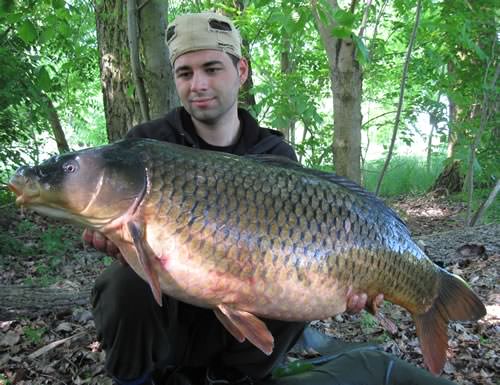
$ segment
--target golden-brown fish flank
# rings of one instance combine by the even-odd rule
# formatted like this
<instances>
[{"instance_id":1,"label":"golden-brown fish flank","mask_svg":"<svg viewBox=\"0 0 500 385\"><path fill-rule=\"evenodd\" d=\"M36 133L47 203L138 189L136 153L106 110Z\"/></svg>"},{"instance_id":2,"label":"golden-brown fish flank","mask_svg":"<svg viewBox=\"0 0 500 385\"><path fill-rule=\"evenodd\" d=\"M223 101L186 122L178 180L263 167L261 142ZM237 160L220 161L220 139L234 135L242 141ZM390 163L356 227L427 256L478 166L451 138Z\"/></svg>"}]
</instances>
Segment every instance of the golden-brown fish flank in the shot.
<instances>
[{"instance_id":1,"label":"golden-brown fish flank","mask_svg":"<svg viewBox=\"0 0 500 385\"><path fill-rule=\"evenodd\" d=\"M135 139L63 156L38 166L49 179L43 180L29 168L22 168L11 180L11 188L18 195L38 189L37 205L57 206L59 213L67 212L67 217L104 232L118 247L129 264L150 286L157 301L161 304L161 292L196 305L213 308L217 317L234 337L241 341L247 339L268 355L273 351L273 337L259 317L303 321L326 318L345 311L348 293L367 293L370 300L382 292L387 299L408 309L415 320L425 362L432 372L439 373L445 363L447 344L447 324L449 320L475 320L486 314L483 304L461 279L448 273L431 262L412 240L407 228L395 213L374 196L349 180L331 174L303 168L289 160L267 155L243 157L197 150L161 142ZM61 164L69 159L79 162L78 174L65 175ZM103 189L92 195L100 181L98 175L104 175ZM78 212L77 207L85 207L86 213Z\"/></svg>"}]
</instances>

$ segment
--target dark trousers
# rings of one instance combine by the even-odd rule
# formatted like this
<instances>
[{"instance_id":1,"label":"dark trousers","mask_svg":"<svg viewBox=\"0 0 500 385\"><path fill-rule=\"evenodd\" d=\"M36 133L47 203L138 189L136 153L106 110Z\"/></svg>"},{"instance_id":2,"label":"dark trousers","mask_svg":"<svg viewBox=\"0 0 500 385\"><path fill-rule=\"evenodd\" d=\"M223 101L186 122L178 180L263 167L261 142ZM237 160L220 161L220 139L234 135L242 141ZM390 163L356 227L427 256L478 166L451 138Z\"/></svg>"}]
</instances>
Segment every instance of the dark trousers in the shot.
<instances>
[{"instance_id":1,"label":"dark trousers","mask_svg":"<svg viewBox=\"0 0 500 385\"><path fill-rule=\"evenodd\" d=\"M248 342L240 343L230 335L216 318L212 310L195 307L165 296L163 298L163 307L158 306L153 297L149 286L129 267L115 262L101 274L96 281L92 297L93 312L98 336L106 353L106 370L113 376L123 379L134 379L148 372L161 372L183 368L199 369L209 367L226 368L260 380L270 374L274 366L282 361L287 352L293 345L305 327L305 323L292 323L273 320L264 320L275 339L274 351L271 356L267 356Z\"/></svg>"}]
</instances>

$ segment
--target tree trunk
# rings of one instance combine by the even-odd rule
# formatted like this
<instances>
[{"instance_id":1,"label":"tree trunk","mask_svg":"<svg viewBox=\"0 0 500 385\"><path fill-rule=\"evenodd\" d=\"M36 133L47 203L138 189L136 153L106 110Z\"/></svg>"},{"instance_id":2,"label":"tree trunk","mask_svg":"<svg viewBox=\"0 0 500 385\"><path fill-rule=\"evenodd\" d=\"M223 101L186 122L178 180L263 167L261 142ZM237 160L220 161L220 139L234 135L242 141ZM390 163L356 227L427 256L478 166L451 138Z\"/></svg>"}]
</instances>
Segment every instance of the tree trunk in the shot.
<instances>
[{"instance_id":1,"label":"tree trunk","mask_svg":"<svg viewBox=\"0 0 500 385\"><path fill-rule=\"evenodd\" d=\"M21 316L34 316L56 311L61 312L72 309L76 306L80 306L89 305L91 288L85 288L79 291L56 288L25 286L16 286L0 285L0 321L12 319Z\"/></svg>"},{"instance_id":2,"label":"tree trunk","mask_svg":"<svg viewBox=\"0 0 500 385\"><path fill-rule=\"evenodd\" d=\"M100 64L101 80L108 137L110 142L123 138L129 128L140 122L140 108L138 103L134 98L134 84L131 76L130 59L127 47L127 14L124 0L110 0L102 1L94 0L96 16L96 25Z\"/></svg>"},{"instance_id":3,"label":"tree trunk","mask_svg":"<svg viewBox=\"0 0 500 385\"><path fill-rule=\"evenodd\" d=\"M143 63L143 72L144 82L149 103L149 115L151 119L155 119L165 115L173 108L180 104L176 91L172 69L169 60L168 48L165 43L166 18L168 14L168 2L156 0L152 0L145 2L141 2L145 5L139 9L139 17L140 39L142 49Z\"/></svg>"},{"instance_id":4,"label":"tree trunk","mask_svg":"<svg viewBox=\"0 0 500 385\"><path fill-rule=\"evenodd\" d=\"M52 132L54 137L60 154L70 151L59 117L58 113L51 100L47 95L43 94L42 93L42 97L46 104L47 108L47 116L52 129Z\"/></svg>"},{"instance_id":5,"label":"tree trunk","mask_svg":"<svg viewBox=\"0 0 500 385\"><path fill-rule=\"evenodd\" d=\"M331 78L332 82L334 117L334 133L333 152L336 170L339 175L345 176L356 182L360 183L361 179L360 165L361 151L361 124L362 120L361 109L362 83L362 72L358 62L355 59L355 46L350 38L337 41L338 53L337 63L333 69Z\"/></svg>"},{"instance_id":6,"label":"tree trunk","mask_svg":"<svg viewBox=\"0 0 500 385\"><path fill-rule=\"evenodd\" d=\"M130 54L130 61L136 96L139 102L141 114L141 118L140 122L145 122L150 120L149 109L149 104L145 88L142 67L140 60L139 47L139 28L138 7L137 0L127 0L127 26L128 46Z\"/></svg>"},{"instance_id":7,"label":"tree trunk","mask_svg":"<svg viewBox=\"0 0 500 385\"><path fill-rule=\"evenodd\" d=\"M239 101L240 106L247 109L251 109L256 103L254 95L252 91L253 87L253 77L252 64L250 56L250 47L249 43L247 39L242 38L242 53L246 58L248 62L248 77L246 81L241 88L240 92ZM236 0L234 5L238 9L240 13L243 13L245 9L245 5L246 1L240 0Z\"/></svg>"},{"instance_id":8,"label":"tree trunk","mask_svg":"<svg viewBox=\"0 0 500 385\"><path fill-rule=\"evenodd\" d=\"M281 72L285 77L293 72L293 65L290 59L291 44L288 36L283 36L283 49L281 53L280 63L281 65ZM293 118L289 118L288 122L284 128L283 132L286 140L288 140L293 146L295 143L295 130L296 120ZM289 100L291 102L290 97Z\"/></svg>"},{"instance_id":9,"label":"tree trunk","mask_svg":"<svg viewBox=\"0 0 500 385\"><path fill-rule=\"evenodd\" d=\"M326 26L319 16L317 0L313 0L312 5L312 11L321 37L326 50L328 60L333 97L334 124L333 151L336 173L359 183L361 179L360 165L361 151L361 124L362 70L355 56L355 44L351 38L337 38L332 36L331 31L337 24L331 16ZM336 0L328 0L333 9L340 9Z\"/></svg>"},{"instance_id":10,"label":"tree trunk","mask_svg":"<svg viewBox=\"0 0 500 385\"><path fill-rule=\"evenodd\" d=\"M432 110L429 114L429 122L431 126L431 130L429 134L427 146L427 151L426 168L427 172L430 172L432 160L432 141L434 133L437 132L438 126L438 115L437 111ZM437 97L436 101L438 104L441 98L441 93L439 93Z\"/></svg>"},{"instance_id":11,"label":"tree trunk","mask_svg":"<svg viewBox=\"0 0 500 385\"><path fill-rule=\"evenodd\" d=\"M446 195L462 191L462 187L464 182L464 177L460 170L460 160L455 160L448 164L437 178L434 184L429 191L435 191L439 192L442 191Z\"/></svg>"}]
</instances>

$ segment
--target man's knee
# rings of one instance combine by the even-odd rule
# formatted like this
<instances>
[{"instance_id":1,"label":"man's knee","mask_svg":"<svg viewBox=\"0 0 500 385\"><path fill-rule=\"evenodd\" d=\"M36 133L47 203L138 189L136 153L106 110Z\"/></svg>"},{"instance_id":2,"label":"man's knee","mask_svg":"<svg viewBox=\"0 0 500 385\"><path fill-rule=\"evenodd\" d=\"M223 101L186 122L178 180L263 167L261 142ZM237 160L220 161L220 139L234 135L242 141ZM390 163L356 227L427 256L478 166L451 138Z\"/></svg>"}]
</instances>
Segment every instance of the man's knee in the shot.
<instances>
[{"instance_id":1,"label":"man's knee","mask_svg":"<svg viewBox=\"0 0 500 385\"><path fill-rule=\"evenodd\" d=\"M139 277L130 267L118 263L114 263L97 278L92 294L92 304L94 315L104 312L111 315L120 314L120 318L129 315L135 315L148 312L152 306L157 306L155 302L150 289L146 282Z\"/></svg>"}]
</instances>

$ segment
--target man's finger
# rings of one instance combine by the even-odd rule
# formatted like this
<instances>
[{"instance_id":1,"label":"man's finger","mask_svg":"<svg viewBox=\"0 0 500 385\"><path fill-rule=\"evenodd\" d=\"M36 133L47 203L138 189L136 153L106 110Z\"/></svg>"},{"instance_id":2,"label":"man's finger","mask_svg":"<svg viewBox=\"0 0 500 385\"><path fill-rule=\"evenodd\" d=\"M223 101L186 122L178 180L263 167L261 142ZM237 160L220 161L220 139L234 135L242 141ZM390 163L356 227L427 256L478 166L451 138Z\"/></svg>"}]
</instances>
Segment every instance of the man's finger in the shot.
<instances>
[{"instance_id":1,"label":"man's finger","mask_svg":"<svg viewBox=\"0 0 500 385\"><path fill-rule=\"evenodd\" d=\"M347 312L352 313L357 313L361 311L366 305L367 300L367 296L366 292L361 294L353 294L348 297L347 308Z\"/></svg>"},{"instance_id":2,"label":"man's finger","mask_svg":"<svg viewBox=\"0 0 500 385\"><path fill-rule=\"evenodd\" d=\"M354 294L353 294L348 297L347 306L347 312L352 312L352 309L357 305L358 299L358 295Z\"/></svg>"},{"instance_id":3,"label":"man's finger","mask_svg":"<svg viewBox=\"0 0 500 385\"><path fill-rule=\"evenodd\" d=\"M384 300L384 295L382 294L378 294L372 302L372 308L375 315L383 304Z\"/></svg>"},{"instance_id":4,"label":"man's finger","mask_svg":"<svg viewBox=\"0 0 500 385\"><path fill-rule=\"evenodd\" d=\"M121 253L120 252L116 245L112 242L108 240L106 243L106 253L111 256L116 256Z\"/></svg>"},{"instance_id":5,"label":"man's finger","mask_svg":"<svg viewBox=\"0 0 500 385\"><path fill-rule=\"evenodd\" d=\"M91 244L93 239L93 231L87 228L85 228L83 233L82 236L82 240L84 243Z\"/></svg>"},{"instance_id":6,"label":"man's finger","mask_svg":"<svg viewBox=\"0 0 500 385\"><path fill-rule=\"evenodd\" d=\"M107 240L100 232L94 230L92 243L94 247L95 248L100 251L104 251L106 250L106 246Z\"/></svg>"}]
</instances>

